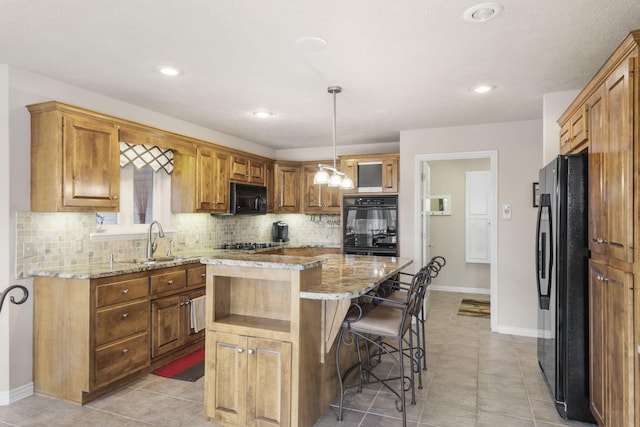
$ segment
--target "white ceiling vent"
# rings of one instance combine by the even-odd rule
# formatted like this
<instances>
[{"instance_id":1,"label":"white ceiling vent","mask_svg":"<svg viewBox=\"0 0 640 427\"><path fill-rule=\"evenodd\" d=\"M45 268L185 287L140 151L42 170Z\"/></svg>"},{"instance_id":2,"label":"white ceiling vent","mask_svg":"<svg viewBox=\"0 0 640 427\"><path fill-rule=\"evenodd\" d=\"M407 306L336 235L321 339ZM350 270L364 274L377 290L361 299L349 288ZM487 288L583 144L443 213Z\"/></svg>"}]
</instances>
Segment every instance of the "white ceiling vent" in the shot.
<instances>
[{"instance_id":1,"label":"white ceiling vent","mask_svg":"<svg viewBox=\"0 0 640 427\"><path fill-rule=\"evenodd\" d=\"M466 21L473 22L485 22L495 18L500 15L503 11L503 7L500 3L490 2L488 3L483 3L473 6L469 8L463 13L463 17Z\"/></svg>"}]
</instances>

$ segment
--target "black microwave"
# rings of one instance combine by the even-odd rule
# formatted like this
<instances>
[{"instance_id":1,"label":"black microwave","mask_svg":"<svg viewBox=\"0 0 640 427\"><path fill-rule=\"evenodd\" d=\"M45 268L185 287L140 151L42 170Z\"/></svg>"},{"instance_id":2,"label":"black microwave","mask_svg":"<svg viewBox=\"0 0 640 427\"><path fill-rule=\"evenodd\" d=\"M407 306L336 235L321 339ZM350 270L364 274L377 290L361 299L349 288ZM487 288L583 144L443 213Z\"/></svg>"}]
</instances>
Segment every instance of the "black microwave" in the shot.
<instances>
[{"instance_id":1,"label":"black microwave","mask_svg":"<svg viewBox=\"0 0 640 427\"><path fill-rule=\"evenodd\" d=\"M266 187L260 186L241 184L231 183L230 190L230 214L251 214L255 215L260 214L266 214L267 210L267 194Z\"/></svg>"}]
</instances>

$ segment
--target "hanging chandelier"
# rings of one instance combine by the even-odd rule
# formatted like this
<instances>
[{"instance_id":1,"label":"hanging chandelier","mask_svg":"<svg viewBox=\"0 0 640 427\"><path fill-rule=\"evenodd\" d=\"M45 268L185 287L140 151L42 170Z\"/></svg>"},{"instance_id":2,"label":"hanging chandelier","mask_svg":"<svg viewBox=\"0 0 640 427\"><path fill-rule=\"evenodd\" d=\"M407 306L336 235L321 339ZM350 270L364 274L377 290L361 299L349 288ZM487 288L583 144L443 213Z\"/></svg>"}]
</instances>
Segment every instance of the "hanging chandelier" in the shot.
<instances>
[{"instance_id":1,"label":"hanging chandelier","mask_svg":"<svg viewBox=\"0 0 640 427\"><path fill-rule=\"evenodd\" d=\"M333 95L333 166L321 164L318 165L320 169L314 176L314 184L328 184L329 187L339 187L344 190L353 189L354 185L353 181L345 173L338 170L336 166L336 162L337 158L336 153L336 94L340 93L343 89L339 86L330 86L327 91ZM329 172L333 172L330 176Z\"/></svg>"}]
</instances>

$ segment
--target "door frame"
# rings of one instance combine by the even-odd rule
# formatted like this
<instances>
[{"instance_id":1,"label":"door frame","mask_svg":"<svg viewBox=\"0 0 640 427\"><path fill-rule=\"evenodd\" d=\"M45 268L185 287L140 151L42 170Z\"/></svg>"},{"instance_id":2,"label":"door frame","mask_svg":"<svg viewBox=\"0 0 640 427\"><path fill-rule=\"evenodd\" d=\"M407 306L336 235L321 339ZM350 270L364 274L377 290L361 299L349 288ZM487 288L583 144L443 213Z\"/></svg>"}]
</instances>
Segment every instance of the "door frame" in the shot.
<instances>
[{"instance_id":1,"label":"door frame","mask_svg":"<svg viewBox=\"0 0 640 427\"><path fill-rule=\"evenodd\" d=\"M498 150L482 151L426 154L415 155L414 174L414 200L421 200L421 193L422 179L421 175L423 162L442 160L458 160L488 158L490 161L490 186L492 197L492 210L490 214L490 221L492 226L490 232L490 303L495 309L491 310L491 331L497 331L498 323L497 309L498 305L498 282L497 278L498 264L497 250L498 238ZM419 230L422 234L421 207L421 203L415 204L414 219L414 230ZM415 242L414 253L422 253L422 238L418 238Z\"/></svg>"}]
</instances>

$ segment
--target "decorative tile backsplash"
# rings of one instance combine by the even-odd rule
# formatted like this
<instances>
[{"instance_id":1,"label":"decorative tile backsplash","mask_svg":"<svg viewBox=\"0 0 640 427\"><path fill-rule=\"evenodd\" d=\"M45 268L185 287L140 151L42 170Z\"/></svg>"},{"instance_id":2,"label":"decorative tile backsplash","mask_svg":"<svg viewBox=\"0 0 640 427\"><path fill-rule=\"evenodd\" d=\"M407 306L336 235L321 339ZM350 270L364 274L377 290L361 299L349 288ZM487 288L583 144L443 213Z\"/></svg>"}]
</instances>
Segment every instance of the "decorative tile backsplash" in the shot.
<instances>
[{"instance_id":1,"label":"decorative tile backsplash","mask_svg":"<svg viewBox=\"0 0 640 427\"><path fill-rule=\"evenodd\" d=\"M96 232L95 213L50 213L18 212L16 220L16 278L28 277L29 270L53 268L108 261L112 252L116 260L129 260L146 256L147 239L125 240L91 241L89 235ZM172 214L172 225L163 225L164 229L176 231L159 240L156 254L166 254L171 239L173 254L196 254L200 251L218 248L225 243L250 242L271 242L271 223L284 220L289 226L290 245L340 246L340 215L271 214L255 216L213 216L205 214Z\"/></svg>"}]
</instances>

